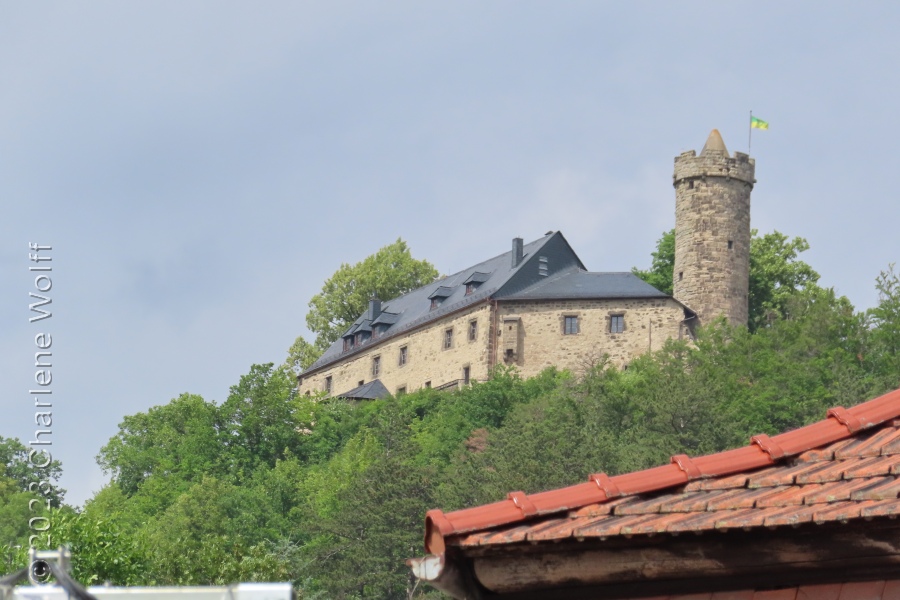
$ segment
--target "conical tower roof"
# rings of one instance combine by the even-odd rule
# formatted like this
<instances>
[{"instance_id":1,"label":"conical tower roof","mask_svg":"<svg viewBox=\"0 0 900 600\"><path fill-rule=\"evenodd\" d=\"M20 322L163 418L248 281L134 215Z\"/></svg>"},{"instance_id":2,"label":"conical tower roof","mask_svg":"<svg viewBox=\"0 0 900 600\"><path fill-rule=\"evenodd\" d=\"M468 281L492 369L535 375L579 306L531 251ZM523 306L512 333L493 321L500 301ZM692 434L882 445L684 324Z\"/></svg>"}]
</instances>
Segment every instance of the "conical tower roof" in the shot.
<instances>
[{"instance_id":1,"label":"conical tower roof","mask_svg":"<svg viewBox=\"0 0 900 600\"><path fill-rule=\"evenodd\" d=\"M711 153L721 153L728 157L728 152L720 133L717 129L713 129L710 134L701 152L701 156Z\"/></svg>"}]
</instances>

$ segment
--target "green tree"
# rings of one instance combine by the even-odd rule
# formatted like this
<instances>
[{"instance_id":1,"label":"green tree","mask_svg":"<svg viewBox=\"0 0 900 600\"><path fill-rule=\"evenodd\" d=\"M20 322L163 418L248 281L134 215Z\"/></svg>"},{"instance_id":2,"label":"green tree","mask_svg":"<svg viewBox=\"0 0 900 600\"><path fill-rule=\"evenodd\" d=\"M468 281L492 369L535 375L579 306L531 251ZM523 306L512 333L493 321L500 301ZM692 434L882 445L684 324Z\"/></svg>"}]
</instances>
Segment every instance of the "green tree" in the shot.
<instances>
[{"instance_id":1,"label":"green tree","mask_svg":"<svg viewBox=\"0 0 900 600\"><path fill-rule=\"evenodd\" d=\"M416 584L404 563L405 559L416 554L421 547L420 527L424 513L432 504L430 492L434 475L433 468L417 466L416 453L409 428L411 415L404 405L406 397L402 401L392 398L384 401L369 426L359 432L347 449L336 457L333 466L346 475L336 478L330 472L319 480L325 485L317 489L308 487L307 501L298 511L298 526L310 540L303 549L309 560L309 572L329 598L342 599L356 598L407 599Z\"/></svg>"},{"instance_id":2,"label":"green tree","mask_svg":"<svg viewBox=\"0 0 900 600\"><path fill-rule=\"evenodd\" d=\"M757 230L752 230L750 250L749 313L748 326L752 332L772 322L776 318L788 316L788 308L794 296L817 288L819 274L803 261L798 259L799 254L809 249L809 244L804 238L798 237L791 239L777 231L760 236ZM633 267L631 272L664 293L672 294L675 256L675 229L663 233L657 244L656 249L652 254L651 269L643 270Z\"/></svg>"},{"instance_id":3,"label":"green tree","mask_svg":"<svg viewBox=\"0 0 900 600\"><path fill-rule=\"evenodd\" d=\"M104 472L111 474L126 496L133 495L155 475L159 491L170 500L177 491L179 483L191 482L214 470L220 459L218 428L219 413L216 406L197 395L183 394L168 404L151 408L148 412L125 417L119 427L119 431L100 451L97 460ZM162 484L168 477L172 480Z\"/></svg>"},{"instance_id":4,"label":"green tree","mask_svg":"<svg viewBox=\"0 0 900 600\"><path fill-rule=\"evenodd\" d=\"M806 263L797 258L799 254L809 249L809 244L804 238L798 237L791 239L776 231L761 236L753 229L750 250L749 317L749 328L753 331L769 323L773 318L788 316L788 309L791 298L797 294L815 288L820 275Z\"/></svg>"},{"instance_id":5,"label":"green tree","mask_svg":"<svg viewBox=\"0 0 900 600\"><path fill-rule=\"evenodd\" d=\"M26 545L29 533L29 519L37 514L29 510L29 502L36 496L20 489L15 480L7 477L0 476L0 545ZM40 512L41 516L46 512Z\"/></svg>"},{"instance_id":6,"label":"green tree","mask_svg":"<svg viewBox=\"0 0 900 600\"><path fill-rule=\"evenodd\" d=\"M289 350L286 365L293 369L303 369L313 363L366 309L370 298L374 296L382 300L389 300L434 281L439 274L434 266L425 260L417 260L412 257L407 245L401 238L355 265L343 264L324 284L321 291L309 301L310 310L306 317L307 328L317 336L312 344L299 336Z\"/></svg>"},{"instance_id":7,"label":"green tree","mask_svg":"<svg viewBox=\"0 0 900 600\"><path fill-rule=\"evenodd\" d=\"M259 560L273 554L268 540L277 541L286 535L281 531L286 528L276 511L272 496L265 485L235 485L206 475L185 492L163 512L145 527L149 571L160 584L195 585L227 584L237 581L257 581L285 579L287 566L279 560ZM247 569L246 559L251 561L253 568Z\"/></svg>"},{"instance_id":8,"label":"green tree","mask_svg":"<svg viewBox=\"0 0 900 600\"><path fill-rule=\"evenodd\" d=\"M879 304L867 312L868 323L870 328L869 349L878 377L883 380L886 387L892 389L900 386L900 274L896 273L894 264L890 264L887 270L881 272L876 280L876 289L878 290Z\"/></svg>"},{"instance_id":9,"label":"green tree","mask_svg":"<svg viewBox=\"0 0 900 600\"><path fill-rule=\"evenodd\" d=\"M675 229L663 233L657 243L656 250L651 253L652 260L650 270L641 270L636 267L632 267L632 273L662 292L669 295L673 294L673 281L675 254Z\"/></svg>"},{"instance_id":10,"label":"green tree","mask_svg":"<svg viewBox=\"0 0 900 600\"><path fill-rule=\"evenodd\" d=\"M298 444L297 425L292 399L295 391L294 382L284 369L275 369L272 363L262 365L253 365L249 373L241 377L238 384L231 387L229 396L219 409L218 425L223 459L230 463L224 467L234 476L252 473L261 463L273 468L277 460L285 457L287 451Z\"/></svg>"},{"instance_id":11,"label":"green tree","mask_svg":"<svg viewBox=\"0 0 900 600\"><path fill-rule=\"evenodd\" d=\"M74 578L85 586L109 583L122 586L135 585L147 585L151 582L145 567L146 563L145 546L140 539L122 526L113 515L77 513L67 506L52 515L54 543L68 546L72 554L72 569Z\"/></svg>"},{"instance_id":12,"label":"green tree","mask_svg":"<svg viewBox=\"0 0 900 600\"><path fill-rule=\"evenodd\" d=\"M14 481L17 488L22 491L29 492L35 492L39 485L41 494L45 497L50 499L52 507L60 507L65 491L57 486L57 482L62 473L61 463L57 460L52 460L48 466L39 470L28 459L29 449L17 439L0 437L0 477L4 476ZM34 461L39 463L43 462L39 453ZM46 481L49 486L41 483Z\"/></svg>"}]
</instances>

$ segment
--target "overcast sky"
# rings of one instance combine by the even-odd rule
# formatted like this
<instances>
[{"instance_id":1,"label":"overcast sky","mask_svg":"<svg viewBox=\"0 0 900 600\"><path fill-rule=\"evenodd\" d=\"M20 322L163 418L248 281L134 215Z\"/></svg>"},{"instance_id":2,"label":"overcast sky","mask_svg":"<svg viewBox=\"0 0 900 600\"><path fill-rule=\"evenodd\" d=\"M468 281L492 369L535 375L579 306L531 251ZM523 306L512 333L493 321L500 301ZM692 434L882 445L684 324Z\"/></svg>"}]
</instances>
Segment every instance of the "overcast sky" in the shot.
<instances>
[{"instance_id":1,"label":"overcast sky","mask_svg":"<svg viewBox=\"0 0 900 600\"><path fill-rule=\"evenodd\" d=\"M93 459L123 418L191 391L219 403L253 363L282 362L294 338L303 333L308 300L343 262L354 263L399 238L447 274L508 250L513 236L533 240L550 230L561 230L590 270L617 272L648 265L656 239L674 225L673 158L684 150L701 148L711 128L719 128L730 151L747 151L749 111L770 123L770 131L754 131L752 147L758 182L752 194L753 227L807 238L813 248L802 257L822 274L822 282L864 309L876 303L875 276L899 258L897 186L900 5L895 3L763 2L359 2L102 1L30 2L0 0L0 275L0 436L32 439L35 333L53 335L53 454L63 462L67 500L79 505L106 481ZM28 242L52 245L52 318L29 324Z\"/></svg>"}]
</instances>

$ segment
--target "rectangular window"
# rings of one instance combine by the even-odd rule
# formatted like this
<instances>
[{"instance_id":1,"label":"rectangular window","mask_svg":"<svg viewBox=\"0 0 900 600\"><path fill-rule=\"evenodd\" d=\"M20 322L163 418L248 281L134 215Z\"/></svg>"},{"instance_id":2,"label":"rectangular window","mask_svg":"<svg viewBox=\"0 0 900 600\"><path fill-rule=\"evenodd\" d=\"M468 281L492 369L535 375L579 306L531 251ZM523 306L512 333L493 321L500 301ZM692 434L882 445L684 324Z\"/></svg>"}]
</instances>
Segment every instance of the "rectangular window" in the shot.
<instances>
[{"instance_id":1,"label":"rectangular window","mask_svg":"<svg viewBox=\"0 0 900 600\"><path fill-rule=\"evenodd\" d=\"M468 340L471 342L475 341L477 337L477 320L472 320L469 322L468 335Z\"/></svg>"},{"instance_id":2,"label":"rectangular window","mask_svg":"<svg viewBox=\"0 0 900 600\"><path fill-rule=\"evenodd\" d=\"M442 304L443 298L436 297L431 299L431 304L430 309L433 310L437 308Z\"/></svg>"},{"instance_id":3,"label":"rectangular window","mask_svg":"<svg viewBox=\"0 0 900 600\"><path fill-rule=\"evenodd\" d=\"M577 316L564 316L564 335L574 335L579 333L579 324Z\"/></svg>"},{"instance_id":4,"label":"rectangular window","mask_svg":"<svg viewBox=\"0 0 900 600\"><path fill-rule=\"evenodd\" d=\"M426 381L424 385L424 386L426 389L430 389L432 386L432 385L431 381Z\"/></svg>"},{"instance_id":5,"label":"rectangular window","mask_svg":"<svg viewBox=\"0 0 900 600\"><path fill-rule=\"evenodd\" d=\"M397 390L396 396L400 396L406 394L406 387L404 386L400 386L402 387L398 387Z\"/></svg>"},{"instance_id":6,"label":"rectangular window","mask_svg":"<svg viewBox=\"0 0 900 600\"><path fill-rule=\"evenodd\" d=\"M467 285L466 283L465 295L471 295L476 290L477 286L477 284L473 283L468 283Z\"/></svg>"},{"instance_id":7,"label":"rectangular window","mask_svg":"<svg viewBox=\"0 0 900 600\"><path fill-rule=\"evenodd\" d=\"M358 383L358 387L360 387L364 385L364 380L359 380Z\"/></svg>"},{"instance_id":8,"label":"rectangular window","mask_svg":"<svg viewBox=\"0 0 900 600\"><path fill-rule=\"evenodd\" d=\"M454 329L450 328L445 330L444 334L443 349L450 349L452 346L453 334L453 330Z\"/></svg>"},{"instance_id":9,"label":"rectangular window","mask_svg":"<svg viewBox=\"0 0 900 600\"><path fill-rule=\"evenodd\" d=\"M404 346L399 349L399 358L398 362L399 366L403 366L407 363L408 355L408 346Z\"/></svg>"},{"instance_id":10,"label":"rectangular window","mask_svg":"<svg viewBox=\"0 0 900 600\"><path fill-rule=\"evenodd\" d=\"M624 315L610 315L610 333L622 333L624 330Z\"/></svg>"},{"instance_id":11,"label":"rectangular window","mask_svg":"<svg viewBox=\"0 0 900 600\"><path fill-rule=\"evenodd\" d=\"M463 381L464 385L468 385L470 382L470 367L466 365L463 369Z\"/></svg>"},{"instance_id":12,"label":"rectangular window","mask_svg":"<svg viewBox=\"0 0 900 600\"><path fill-rule=\"evenodd\" d=\"M375 356L377 357L373 357L372 366L372 377L378 377L380 372L380 356Z\"/></svg>"},{"instance_id":13,"label":"rectangular window","mask_svg":"<svg viewBox=\"0 0 900 600\"><path fill-rule=\"evenodd\" d=\"M328 376L325 380L325 392L330 394L332 391L332 387L333 381L332 376Z\"/></svg>"}]
</instances>

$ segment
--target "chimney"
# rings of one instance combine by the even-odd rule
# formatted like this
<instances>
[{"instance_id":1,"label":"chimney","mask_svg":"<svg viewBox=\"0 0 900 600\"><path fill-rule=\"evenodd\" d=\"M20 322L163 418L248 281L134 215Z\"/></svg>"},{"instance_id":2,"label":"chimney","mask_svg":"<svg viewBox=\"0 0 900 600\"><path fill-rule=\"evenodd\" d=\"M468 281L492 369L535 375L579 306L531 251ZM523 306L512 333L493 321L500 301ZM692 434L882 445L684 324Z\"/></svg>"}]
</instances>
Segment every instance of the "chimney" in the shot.
<instances>
[{"instance_id":1,"label":"chimney","mask_svg":"<svg viewBox=\"0 0 900 600\"><path fill-rule=\"evenodd\" d=\"M368 317L370 321L374 321L381 313L381 301L377 297L373 296L369 300Z\"/></svg>"},{"instance_id":2,"label":"chimney","mask_svg":"<svg viewBox=\"0 0 900 600\"><path fill-rule=\"evenodd\" d=\"M523 247L523 238L517 237L512 239L512 268L517 268L522 261L524 256Z\"/></svg>"}]
</instances>

